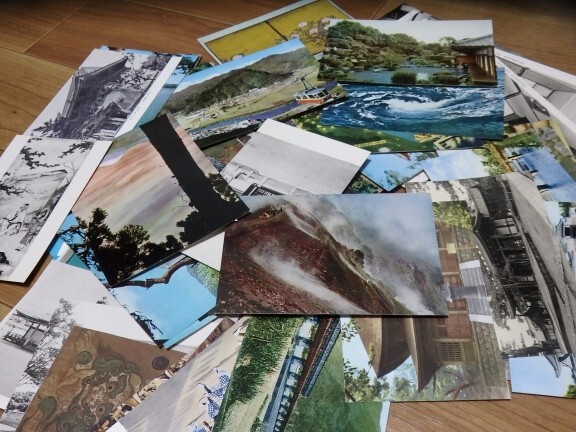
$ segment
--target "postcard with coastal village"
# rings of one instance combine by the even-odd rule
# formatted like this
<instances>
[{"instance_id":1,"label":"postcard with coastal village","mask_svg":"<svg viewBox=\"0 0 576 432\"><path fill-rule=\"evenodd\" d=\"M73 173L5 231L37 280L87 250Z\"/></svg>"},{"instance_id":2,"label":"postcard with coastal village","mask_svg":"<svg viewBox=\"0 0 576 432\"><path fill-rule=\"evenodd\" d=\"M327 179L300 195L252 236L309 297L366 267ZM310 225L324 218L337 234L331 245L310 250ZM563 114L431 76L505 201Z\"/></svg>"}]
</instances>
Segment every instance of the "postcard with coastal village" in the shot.
<instances>
[{"instance_id":1,"label":"postcard with coastal village","mask_svg":"<svg viewBox=\"0 0 576 432\"><path fill-rule=\"evenodd\" d=\"M94 49L81 66L28 128L25 134L36 136L78 139L93 139L110 140L119 134L127 132L134 128L140 115L142 115L180 62L180 58L154 54L138 54L112 51L105 49Z\"/></svg>"},{"instance_id":2,"label":"postcard with coastal village","mask_svg":"<svg viewBox=\"0 0 576 432\"><path fill-rule=\"evenodd\" d=\"M14 431L20 423L26 410L49 371L65 341L74 326L80 326L101 332L144 342L150 341L147 334L132 320L121 306L112 300L109 305L102 302L87 302L65 299L61 299L58 307L54 312L45 330L37 333L43 334L12 395L5 411L0 420L0 431Z\"/></svg>"},{"instance_id":3,"label":"postcard with coastal village","mask_svg":"<svg viewBox=\"0 0 576 432\"><path fill-rule=\"evenodd\" d=\"M352 17L329 0L303 0L270 13L230 27L215 33L197 39L219 64L239 58L294 38L300 39L312 54L321 53L324 48L324 43L330 19L337 18L343 19Z\"/></svg>"},{"instance_id":4,"label":"postcard with coastal village","mask_svg":"<svg viewBox=\"0 0 576 432\"><path fill-rule=\"evenodd\" d=\"M575 352L576 342L572 313L573 305L571 292L576 285L576 276L569 261L569 254L559 252L574 245L559 226L570 221L571 205L549 204L542 199L542 193L527 173L513 173L503 175L447 182L406 183L407 192L430 192L436 210L435 215L439 228L441 254L455 272L455 276L444 280L450 291L450 298L466 298L475 317L493 325L501 354L507 357L518 357L563 352ZM444 206L454 201L459 202L459 209L453 208L449 212Z\"/></svg>"},{"instance_id":5,"label":"postcard with coastal village","mask_svg":"<svg viewBox=\"0 0 576 432\"><path fill-rule=\"evenodd\" d=\"M196 430L200 431L212 430L221 402L229 387L232 371L251 317L242 317L235 323L183 366L165 382L129 411L112 427L114 431L143 432ZM156 414L150 416L151 411Z\"/></svg>"},{"instance_id":6,"label":"postcard with coastal village","mask_svg":"<svg viewBox=\"0 0 576 432\"><path fill-rule=\"evenodd\" d=\"M497 85L492 24L491 20L445 21L423 21L341 20L335 19L330 22L319 74L320 79L335 79L345 82L403 85L462 86L493 86Z\"/></svg>"},{"instance_id":7,"label":"postcard with coastal village","mask_svg":"<svg viewBox=\"0 0 576 432\"><path fill-rule=\"evenodd\" d=\"M552 353L545 355L513 358L509 359L509 366L512 391L516 393L520 393L573 398L576 394L576 354L571 353L565 354Z\"/></svg>"},{"instance_id":8,"label":"postcard with coastal village","mask_svg":"<svg viewBox=\"0 0 576 432\"><path fill-rule=\"evenodd\" d=\"M287 196L243 196L252 213L226 229L217 301L216 313L229 314L338 314L361 315L442 315L447 312L443 295L438 248L430 199L425 193L419 196L371 194L343 195L305 195Z\"/></svg>"},{"instance_id":9,"label":"postcard with coastal village","mask_svg":"<svg viewBox=\"0 0 576 432\"><path fill-rule=\"evenodd\" d=\"M87 329L77 326L73 328L24 415L19 427L22 430L33 429L39 431L49 431L54 423L66 421L91 427L103 416L101 401L104 400L112 406L131 396L143 385L155 378L159 373L180 359L183 354L179 352L162 350L154 345Z\"/></svg>"},{"instance_id":10,"label":"postcard with coastal village","mask_svg":"<svg viewBox=\"0 0 576 432\"><path fill-rule=\"evenodd\" d=\"M424 131L429 134L490 139L502 139L504 108L504 70L500 68L497 73L498 85L494 87L400 86L357 84L343 84L348 98L335 104L327 105L322 111L320 125L371 129L376 130L420 134ZM414 147L406 142L404 147L395 146L394 151L415 151Z\"/></svg>"},{"instance_id":11,"label":"postcard with coastal village","mask_svg":"<svg viewBox=\"0 0 576 432\"><path fill-rule=\"evenodd\" d=\"M316 108L346 96L342 86L334 81L326 82L317 80L319 63L297 38L247 56L191 74L184 79L165 104L163 111L171 113L201 148L253 131L267 118L284 119Z\"/></svg>"},{"instance_id":12,"label":"postcard with coastal village","mask_svg":"<svg viewBox=\"0 0 576 432\"><path fill-rule=\"evenodd\" d=\"M273 120L267 120L260 128L245 138L243 147L220 173L235 192L241 195L292 195L304 193L325 194L333 194L342 193L364 163L369 155L368 151L350 146Z\"/></svg>"},{"instance_id":13,"label":"postcard with coastal village","mask_svg":"<svg viewBox=\"0 0 576 432\"><path fill-rule=\"evenodd\" d=\"M105 276L109 286L116 285L168 258L247 213L248 209L180 126L169 116L163 115L116 139L109 151L73 208L74 213L84 231L83 238L87 241L106 238L106 242L91 242L93 255L87 258L94 261Z\"/></svg>"},{"instance_id":14,"label":"postcard with coastal village","mask_svg":"<svg viewBox=\"0 0 576 432\"><path fill-rule=\"evenodd\" d=\"M41 259L61 224L104 156L112 142L106 141L87 141L66 139L24 136L15 137L3 154L0 163L0 280L24 283Z\"/></svg>"}]
</instances>

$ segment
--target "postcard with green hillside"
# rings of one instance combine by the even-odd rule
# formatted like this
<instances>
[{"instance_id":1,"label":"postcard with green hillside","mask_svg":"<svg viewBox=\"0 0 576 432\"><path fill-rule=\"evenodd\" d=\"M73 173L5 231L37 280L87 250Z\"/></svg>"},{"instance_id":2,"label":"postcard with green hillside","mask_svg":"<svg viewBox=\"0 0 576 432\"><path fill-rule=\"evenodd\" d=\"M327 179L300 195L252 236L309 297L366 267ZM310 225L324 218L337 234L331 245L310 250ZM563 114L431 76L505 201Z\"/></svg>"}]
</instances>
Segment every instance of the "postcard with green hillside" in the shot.
<instances>
[{"instance_id":1,"label":"postcard with green hillside","mask_svg":"<svg viewBox=\"0 0 576 432\"><path fill-rule=\"evenodd\" d=\"M188 75L176 89L164 106L164 112L170 112L201 148L241 135L256 129L266 119L270 118L280 120L288 118L316 108L345 96L342 86L332 80L326 82L317 80L319 63L298 38L211 68Z\"/></svg>"},{"instance_id":2,"label":"postcard with green hillside","mask_svg":"<svg viewBox=\"0 0 576 432\"><path fill-rule=\"evenodd\" d=\"M331 20L319 74L319 79L336 79L346 82L405 85L462 86L493 86L497 85L492 24L491 20L445 21L416 21L348 20Z\"/></svg>"},{"instance_id":3,"label":"postcard with green hillside","mask_svg":"<svg viewBox=\"0 0 576 432\"><path fill-rule=\"evenodd\" d=\"M285 7L198 39L200 43L214 58L217 62L221 63L236 59L294 38L299 38L313 55L322 52L330 19L337 18L343 19L351 17L329 0L302 0Z\"/></svg>"},{"instance_id":4,"label":"postcard with green hillside","mask_svg":"<svg viewBox=\"0 0 576 432\"><path fill-rule=\"evenodd\" d=\"M249 196L242 197L253 213L226 228L217 300L216 313L229 314L302 314L397 315L445 315L446 303L443 296L438 247L434 225L431 201L426 194L416 196L401 194L315 195Z\"/></svg>"}]
</instances>

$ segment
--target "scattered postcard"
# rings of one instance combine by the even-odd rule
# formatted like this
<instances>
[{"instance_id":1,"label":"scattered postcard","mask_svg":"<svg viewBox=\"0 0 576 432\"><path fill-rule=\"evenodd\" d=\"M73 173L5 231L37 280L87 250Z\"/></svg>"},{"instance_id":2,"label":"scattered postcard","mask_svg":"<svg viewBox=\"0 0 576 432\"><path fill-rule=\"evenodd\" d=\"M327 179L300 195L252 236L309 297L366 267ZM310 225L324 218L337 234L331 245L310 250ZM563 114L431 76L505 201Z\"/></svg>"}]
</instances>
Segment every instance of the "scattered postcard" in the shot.
<instances>
[{"instance_id":1,"label":"scattered postcard","mask_svg":"<svg viewBox=\"0 0 576 432\"><path fill-rule=\"evenodd\" d=\"M383 188L379 185L361 173L359 173L347 187L344 193L348 194L369 193L375 194L385 192Z\"/></svg>"},{"instance_id":2,"label":"scattered postcard","mask_svg":"<svg viewBox=\"0 0 576 432\"><path fill-rule=\"evenodd\" d=\"M83 235L84 246L88 246L93 253L87 260L94 262L105 276L109 285L113 286L172 256L247 213L248 209L185 132L168 116L164 115L116 139L73 209L83 233L72 233Z\"/></svg>"},{"instance_id":3,"label":"scattered postcard","mask_svg":"<svg viewBox=\"0 0 576 432\"><path fill-rule=\"evenodd\" d=\"M138 119L144 112L180 62L180 58L154 54L135 54L127 52L119 52L96 48L85 60L79 68L30 126L24 134L46 137L80 139L96 139L109 140L134 128Z\"/></svg>"},{"instance_id":4,"label":"scattered postcard","mask_svg":"<svg viewBox=\"0 0 576 432\"><path fill-rule=\"evenodd\" d=\"M351 181L368 157L370 152L269 119L265 121L258 131L247 136L243 147L227 166L221 171L221 175L239 195L291 195L307 193L320 194L337 194L342 192Z\"/></svg>"},{"instance_id":5,"label":"scattered postcard","mask_svg":"<svg viewBox=\"0 0 576 432\"><path fill-rule=\"evenodd\" d=\"M242 197L253 214L226 228L216 310L220 314L301 314L398 315L441 315L446 313L446 305L441 292L442 286L438 249L430 199L426 194L414 197L407 195L308 195L288 196L252 196Z\"/></svg>"},{"instance_id":6,"label":"scattered postcard","mask_svg":"<svg viewBox=\"0 0 576 432\"><path fill-rule=\"evenodd\" d=\"M445 278L446 289L450 291L450 298L463 297L467 299L470 311L483 321L493 323L500 351L507 357L538 355L560 352L576 352L576 336L572 311L576 304L576 277L568 254L562 253L562 232L550 223L550 211L544 204L541 193L528 174L514 172L503 175L447 182L406 183L407 192L428 192L434 202L436 222L440 224L438 234L442 262L450 266L453 275Z\"/></svg>"},{"instance_id":7,"label":"scattered postcard","mask_svg":"<svg viewBox=\"0 0 576 432\"><path fill-rule=\"evenodd\" d=\"M58 308L62 298L90 302L109 302L111 296L104 286L89 271L54 261L47 266L38 279L26 294L0 323L0 369L5 372L0 384L0 409L5 409L11 395L39 343L46 332L49 321L53 314Z\"/></svg>"},{"instance_id":8,"label":"scattered postcard","mask_svg":"<svg viewBox=\"0 0 576 432\"><path fill-rule=\"evenodd\" d=\"M400 186L423 171L422 161L437 157L435 152L412 152L410 153L374 154L369 156L367 164L362 168L361 173L367 178L375 183L386 191L390 191Z\"/></svg>"},{"instance_id":9,"label":"scattered postcard","mask_svg":"<svg viewBox=\"0 0 576 432\"><path fill-rule=\"evenodd\" d=\"M327 106L323 109L320 123L326 126L338 126L371 129L375 130L408 132L418 134L422 133L492 139L501 139L503 131L504 99L504 73L501 69L498 74L498 86L487 88L463 87L450 87L378 86L363 84L343 84L347 94L347 99Z\"/></svg>"},{"instance_id":10,"label":"scattered postcard","mask_svg":"<svg viewBox=\"0 0 576 432\"><path fill-rule=\"evenodd\" d=\"M180 431L189 430L206 424L208 429L212 426L219 409L219 404L226 393L230 382L230 375L238 354L250 317L243 317L195 357L189 361L185 365L138 405L128 412L110 430L137 432ZM151 411L154 415L150 416Z\"/></svg>"},{"instance_id":11,"label":"scattered postcard","mask_svg":"<svg viewBox=\"0 0 576 432\"><path fill-rule=\"evenodd\" d=\"M441 181L496 175L514 171L529 173L544 199L554 201L576 201L576 166L571 149L558 134L559 129L555 122L547 120L538 123L507 125L503 141L487 142L483 148L455 151L437 151L438 158L429 158L421 162L421 166L430 180Z\"/></svg>"},{"instance_id":12,"label":"scattered postcard","mask_svg":"<svg viewBox=\"0 0 576 432\"><path fill-rule=\"evenodd\" d=\"M20 430L51 431L55 424L82 425L82 431L95 426L98 420L107 412L107 408L115 405L126 399L154 378L162 371L182 357L182 353L162 350L156 346L76 326L71 331L25 413L19 427Z\"/></svg>"},{"instance_id":13,"label":"scattered postcard","mask_svg":"<svg viewBox=\"0 0 576 432\"><path fill-rule=\"evenodd\" d=\"M325 47L320 63L319 79L336 79L343 82L404 85L459 86L495 86L497 83L492 25L491 20L443 21L429 21L343 20L335 19L330 21Z\"/></svg>"},{"instance_id":14,"label":"scattered postcard","mask_svg":"<svg viewBox=\"0 0 576 432\"><path fill-rule=\"evenodd\" d=\"M194 348L186 353L181 360L167 368L158 376L143 387L129 398L113 408L108 415L99 420L97 427L91 429L91 432L103 432L112 428L127 413L131 411L144 400L154 393L160 386L167 382L177 372L216 340L224 333L234 325L237 320L226 317L213 322L186 340L188 344L192 343Z\"/></svg>"},{"instance_id":15,"label":"scattered postcard","mask_svg":"<svg viewBox=\"0 0 576 432\"><path fill-rule=\"evenodd\" d=\"M236 59L294 38L300 39L312 54L317 54L322 52L330 19L335 18L351 18L348 14L330 1L324 0L303 0L267 14L197 39L201 45L220 63Z\"/></svg>"},{"instance_id":16,"label":"scattered postcard","mask_svg":"<svg viewBox=\"0 0 576 432\"><path fill-rule=\"evenodd\" d=\"M284 430L288 432L295 432L317 430L371 432L385 432L391 402L370 402L351 404L345 402L342 344L342 338L338 337L330 351L326 350L323 358L325 359L319 373L316 373L315 378L310 379L305 387L295 395L296 401L289 413L289 417Z\"/></svg>"},{"instance_id":17,"label":"scattered postcard","mask_svg":"<svg viewBox=\"0 0 576 432\"><path fill-rule=\"evenodd\" d=\"M60 225L101 161L110 145L109 141L88 141L16 136L0 157L0 280L16 282L24 282L38 263L51 242Z\"/></svg>"},{"instance_id":18,"label":"scattered postcard","mask_svg":"<svg viewBox=\"0 0 576 432\"><path fill-rule=\"evenodd\" d=\"M382 401L430 401L455 400L510 399L506 375L506 363L500 352L496 338L495 325L475 318L472 305L464 298L453 298L448 303L448 316L444 318L422 317L418 318L370 317L342 318L344 369L344 379L347 400L351 402Z\"/></svg>"},{"instance_id":19,"label":"scattered postcard","mask_svg":"<svg viewBox=\"0 0 576 432\"><path fill-rule=\"evenodd\" d=\"M512 391L516 393L523 393L571 398L576 398L576 354L559 354L555 353L546 355L526 357L509 358L509 368Z\"/></svg>"},{"instance_id":20,"label":"scattered postcard","mask_svg":"<svg viewBox=\"0 0 576 432\"><path fill-rule=\"evenodd\" d=\"M176 89L165 105L164 112L170 112L201 148L253 131L267 118L284 119L316 108L345 96L344 88L335 81L323 82L317 80L318 62L297 38L287 42L211 68L188 75Z\"/></svg>"},{"instance_id":21,"label":"scattered postcard","mask_svg":"<svg viewBox=\"0 0 576 432\"><path fill-rule=\"evenodd\" d=\"M416 8L404 3L396 8L386 13L385 15L378 18L379 20L412 21L436 20L436 18Z\"/></svg>"},{"instance_id":22,"label":"scattered postcard","mask_svg":"<svg viewBox=\"0 0 576 432\"><path fill-rule=\"evenodd\" d=\"M127 312L117 305L110 305L98 303L80 302L61 299L59 307L55 310L48 324L47 329L18 383L3 415L0 419L0 431L14 431L20 423L26 410L39 388L67 337L74 326L81 326L85 328L145 342L149 342L149 337L130 317Z\"/></svg>"}]
</instances>

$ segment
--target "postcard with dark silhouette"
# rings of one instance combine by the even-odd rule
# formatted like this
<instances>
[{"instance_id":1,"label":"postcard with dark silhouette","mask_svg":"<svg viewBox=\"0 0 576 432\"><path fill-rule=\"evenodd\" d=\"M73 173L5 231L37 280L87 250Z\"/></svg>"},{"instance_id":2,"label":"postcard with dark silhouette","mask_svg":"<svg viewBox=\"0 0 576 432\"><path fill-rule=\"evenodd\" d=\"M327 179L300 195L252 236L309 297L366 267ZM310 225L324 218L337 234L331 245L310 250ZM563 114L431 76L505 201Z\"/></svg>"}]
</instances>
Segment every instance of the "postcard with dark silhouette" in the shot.
<instances>
[{"instance_id":1,"label":"postcard with dark silhouette","mask_svg":"<svg viewBox=\"0 0 576 432\"><path fill-rule=\"evenodd\" d=\"M95 261L111 286L119 283L166 259L247 213L248 209L181 127L169 116L163 115L116 139L86 188L73 208L75 214L83 231L86 244L94 253L86 259Z\"/></svg>"},{"instance_id":2,"label":"postcard with dark silhouette","mask_svg":"<svg viewBox=\"0 0 576 432\"><path fill-rule=\"evenodd\" d=\"M216 311L223 314L281 314L414 315L445 315L446 304L442 291L442 282L438 247L430 198L425 193L419 196L370 194L344 195L304 195L288 196L248 196L243 198L253 214L226 228Z\"/></svg>"}]
</instances>

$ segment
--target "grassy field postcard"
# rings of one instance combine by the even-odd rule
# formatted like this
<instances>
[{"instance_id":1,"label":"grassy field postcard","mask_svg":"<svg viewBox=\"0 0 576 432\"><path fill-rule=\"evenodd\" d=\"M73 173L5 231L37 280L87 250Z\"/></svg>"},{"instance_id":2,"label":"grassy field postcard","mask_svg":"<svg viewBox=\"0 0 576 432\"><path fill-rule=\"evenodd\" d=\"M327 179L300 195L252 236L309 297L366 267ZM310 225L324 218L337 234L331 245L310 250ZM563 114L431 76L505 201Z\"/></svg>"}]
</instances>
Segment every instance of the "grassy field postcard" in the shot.
<instances>
[{"instance_id":1,"label":"grassy field postcard","mask_svg":"<svg viewBox=\"0 0 576 432\"><path fill-rule=\"evenodd\" d=\"M90 179L111 144L109 141L87 141L66 139L24 136L16 136L0 157L0 280L19 282L25 282L42 257L73 205Z\"/></svg>"},{"instance_id":2,"label":"grassy field postcard","mask_svg":"<svg viewBox=\"0 0 576 432\"><path fill-rule=\"evenodd\" d=\"M329 0L303 0L254 19L229 27L225 29L198 39L201 45L220 63L227 62L270 47L288 40L296 38L300 39L312 54L321 53L324 48L324 44L330 19L337 18L343 19L351 17Z\"/></svg>"},{"instance_id":3,"label":"grassy field postcard","mask_svg":"<svg viewBox=\"0 0 576 432\"><path fill-rule=\"evenodd\" d=\"M258 130L245 137L243 147L220 173L235 192L241 195L275 194L292 195L301 193L330 194L342 193L364 163L369 155L368 151L356 148L334 140L269 119Z\"/></svg>"},{"instance_id":4,"label":"grassy field postcard","mask_svg":"<svg viewBox=\"0 0 576 432\"><path fill-rule=\"evenodd\" d=\"M320 123L325 126L338 126L387 131L406 132L417 134L422 133L473 138L502 139L503 133L504 99L504 73L500 70L498 74L498 86L485 88L471 87L397 86L379 86L363 84L343 84L348 97L344 100L327 106L322 111Z\"/></svg>"},{"instance_id":5,"label":"grassy field postcard","mask_svg":"<svg viewBox=\"0 0 576 432\"><path fill-rule=\"evenodd\" d=\"M407 195L307 195L288 196L252 196L243 198L253 213L227 228L225 238L217 300L217 313L230 314L259 314L263 313L381 315L441 315L446 313L446 305L443 297L438 248L430 199L425 194L415 197Z\"/></svg>"},{"instance_id":6,"label":"grassy field postcard","mask_svg":"<svg viewBox=\"0 0 576 432\"><path fill-rule=\"evenodd\" d=\"M166 103L163 111L171 113L190 135L202 147L231 138L255 129L267 118L284 119L313 109L345 96L344 88L334 81L326 82L316 80L319 63L297 38L247 56L191 74L184 79Z\"/></svg>"},{"instance_id":7,"label":"grassy field postcard","mask_svg":"<svg viewBox=\"0 0 576 432\"><path fill-rule=\"evenodd\" d=\"M448 21L418 21L354 20L332 20L328 32L319 74L319 79L336 79L346 82L404 85L461 86L496 86L496 73L492 22L488 20Z\"/></svg>"},{"instance_id":8,"label":"grassy field postcard","mask_svg":"<svg viewBox=\"0 0 576 432\"><path fill-rule=\"evenodd\" d=\"M244 215L249 211L197 146L169 116L162 116L120 137L115 141L73 209L79 223L77 234L83 236L83 245L94 253L84 258L95 263L111 285L115 285L166 259Z\"/></svg>"}]
</instances>

